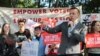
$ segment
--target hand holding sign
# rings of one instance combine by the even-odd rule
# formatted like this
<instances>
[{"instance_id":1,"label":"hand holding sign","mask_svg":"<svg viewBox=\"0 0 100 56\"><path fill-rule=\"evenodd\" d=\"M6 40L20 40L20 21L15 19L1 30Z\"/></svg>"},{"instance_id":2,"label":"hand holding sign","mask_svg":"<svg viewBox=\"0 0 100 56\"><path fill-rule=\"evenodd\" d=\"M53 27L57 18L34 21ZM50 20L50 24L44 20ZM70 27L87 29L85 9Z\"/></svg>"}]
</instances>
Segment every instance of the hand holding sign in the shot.
<instances>
[{"instance_id":1,"label":"hand holding sign","mask_svg":"<svg viewBox=\"0 0 100 56\"><path fill-rule=\"evenodd\" d=\"M41 26L44 27L49 25L49 19L47 18L43 18L40 23L41 23Z\"/></svg>"}]
</instances>

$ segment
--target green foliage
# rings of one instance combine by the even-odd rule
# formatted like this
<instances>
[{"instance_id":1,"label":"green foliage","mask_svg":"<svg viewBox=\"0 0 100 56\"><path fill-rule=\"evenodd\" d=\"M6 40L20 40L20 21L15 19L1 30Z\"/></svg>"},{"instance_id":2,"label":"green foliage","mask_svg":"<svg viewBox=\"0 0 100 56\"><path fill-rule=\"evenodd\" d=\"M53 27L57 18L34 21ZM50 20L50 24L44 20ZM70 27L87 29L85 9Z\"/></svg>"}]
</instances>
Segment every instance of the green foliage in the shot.
<instances>
[{"instance_id":1,"label":"green foliage","mask_svg":"<svg viewBox=\"0 0 100 56\"><path fill-rule=\"evenodd\" d=\"M0 0L0 6L12 7L11 6L10 0Z\"/></svg>"},{"instance_id":2,"label":"green foliage","mask_svg":"<svg viewBox=\"0 0 100 56\"><path fill-rule=\"evenodd\" d=\"M78 4L79 5L77 6L82 5L83 9L83 11L82 9L83 13L99 13L100 11L100 0L90 0L92 1L85 0L86 2L85 3L81 2L78 2L78 0L73 0L77 2L73 2L72 0L69 0L69 3L68 0L56 0L54 4L54 0L48 0L49 4L48 8L50 8L54 7L52 8L57 7L68 7L72 5ZM0 6L6 7L10 7L21 8L41 8L45 7L45 4L41 4L40 6L40 0L0 0ZM52 4L53 2L53 6L49 6ZM39 2L36 2L37 1ZM87 1L88 1L88 2L87 3Z\"/></svg>"},{"instance_id":3,"label":"green foliage","mask_svg":"<svg viewBox=\"0 0 100 56\"><path fill-rule=\"evenodd\" d=\"M84 4L83 6L83 10L84 10L86 11L82 13L99 13L100 9L99 10L100 6L100 0L93 0L91 1L87 4Z\"/></svg>"},{"instance_id":4,"label":"green foliage","mask_svg":"<svg viewBox=\"0 0 100 56\"><path fill-rule=\"evenodd\" d=\"M37 8L37 5L33 2L31 1L33 0L18 0L18 3L16 5L17 8Z\"/></svg>"}]
</instances>

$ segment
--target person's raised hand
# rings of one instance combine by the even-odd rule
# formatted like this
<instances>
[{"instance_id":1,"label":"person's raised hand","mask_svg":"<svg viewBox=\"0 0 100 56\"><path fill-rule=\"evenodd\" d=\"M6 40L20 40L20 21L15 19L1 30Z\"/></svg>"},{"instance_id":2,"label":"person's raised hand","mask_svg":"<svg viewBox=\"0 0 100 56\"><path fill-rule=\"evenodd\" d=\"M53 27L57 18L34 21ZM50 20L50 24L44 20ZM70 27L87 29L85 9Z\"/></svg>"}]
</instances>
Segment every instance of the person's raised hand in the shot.
<instances>
[{"instance_id":1,"label":"person's raised hand","mask_svg":"<svg viewBox=\"0 0 100 56\"><path fill-rule=\"evenodd\" d=\"M42 27L44 27L48 25L49 23L49 19L48 18L44 18L40 20L42 21L40 22Z\"/></svg>"}]
</instances>

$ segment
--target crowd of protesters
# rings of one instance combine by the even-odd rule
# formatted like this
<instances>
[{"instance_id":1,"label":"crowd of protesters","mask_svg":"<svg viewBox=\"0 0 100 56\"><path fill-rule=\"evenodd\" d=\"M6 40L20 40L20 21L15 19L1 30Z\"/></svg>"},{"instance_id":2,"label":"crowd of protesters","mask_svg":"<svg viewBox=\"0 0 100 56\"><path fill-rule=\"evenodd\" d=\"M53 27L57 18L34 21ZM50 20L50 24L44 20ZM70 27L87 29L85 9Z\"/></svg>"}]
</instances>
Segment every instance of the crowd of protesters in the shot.
<instances>
[{"instance_id":1,"label":"crowd of protesters","mask_svg":"<svg viewBox=\"0 0 100 56\"><path fill-rule=\"evenodd\" d=\"M2 27L1 29L0 40L0 56L21 56L22 43L25 41L33 41L33 43L36 43L37 41L38 47L38 55L36 56L85 56L82 54L86 52L82 51L82 50L87 49L87 52L88 56L100 56L100 47L90 48L86 48L85 45L86 44L85 39L86 34L89 34L93 33L98 34L100 35L100 21L93 21L91 24L91 31L88 33L87 33L86 28L86 26L82 24L83 23L79 21L80 19L80 13L79 9L78 9L74 7L70 9L69 20L70 21L64 22L58 25L53 28L51 28L48 26L48 22L43 21L41 22L41 26L34 27L34 35L31 34L29 29L26 29L25 24L26 24L26 20L24 19L19 19L18 22L19 31L12 34L11 32L10 34L11 30L10 25L9 23L5 23ZM41 34L43 30L49 33L56 34L54 33L62 32L60 47L59 48L57 54L53 53L54 51L55 48L56 50L55 44L49 46L50 48L50 52L47 53L49 54L45 54L45 49L46 45L44 44L42 35ZM84 43L84 45L81 45L81 43ZM35 45L34 47L36 47ZM34 56L34 54L32 55ZM84 48L81 48L82 47Z\"/></svg>"}]
</instances>

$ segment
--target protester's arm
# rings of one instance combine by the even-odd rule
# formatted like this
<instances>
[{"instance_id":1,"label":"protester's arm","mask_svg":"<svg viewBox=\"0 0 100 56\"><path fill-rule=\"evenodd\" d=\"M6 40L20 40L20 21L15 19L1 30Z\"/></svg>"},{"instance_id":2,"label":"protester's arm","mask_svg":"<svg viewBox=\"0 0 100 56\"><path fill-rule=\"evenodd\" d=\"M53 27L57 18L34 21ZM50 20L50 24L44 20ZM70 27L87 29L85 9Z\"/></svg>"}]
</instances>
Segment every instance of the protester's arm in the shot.
<instances>
[{"instance_id":1,"label":"protester's arm","mask_svg":"<svg viewBox=\"0 0 100 56\"><path fill-rule=\"evenodd\" d=\"M77 30L73 32L72 31L72 36L74 36L78 41L83 42L84 42L85 38L85 37L87 30L86 31L87 27L85 26L84 26L79 30L81 31L77 31Z\"/></svg>"},{"instance_id":2,"label":"protester's arm","mask_svg":"<svg viewBox=\"0 0 100 56\"><path fill-rule=\"evenodd\" d=\"M13 39L16 41L15 46L18 47L22 45L22 42L19 42L19 38L16 36L16 32L14 35L15 38Z\"/></svg>"},{"instance_id":3,"label":"protester's arm","mask_svg":"<svg viewBox=\"0 0 100 56\"><path fill-rule=\"evenodd\" d=\"M16 42L16 47L18 47L22 45L22 42Z\"/></svg>"},{"instance_id":4,"label":"protester's arm","mask_svg":"<svg viewBox=\"0 0 100 56\"><path fill-rule=\"evenodd\" d=\"M22 42L19 42L19 40L17 36L16 37L16 47L18 47L22 45Z\"/></svg>"},{"instance_id":5,"label":"protester's arm","mask_svg":"<svg viewBox=\"0 0 100 56\"><path fill-rule=\"evenodd\" d=\"M51 28L48 26L43 27L43 30L49 33L53 33L51 34L57 33L61 31L61 28L62 24L61 24L57 26L56 26L53 28Z\"/></svg>"},{"instance_id":6,"label":"protester's arm","mask_svg":"<svg viewBox=\"0 0 100 56\"><path fill-rule=\"evenodd\" d=\"M81 33L80 31L81 39L80 40L85 43L85 37L87 33L87 27L85 25L84 29L82 29Z\"/></svg>"}]
</instances>

